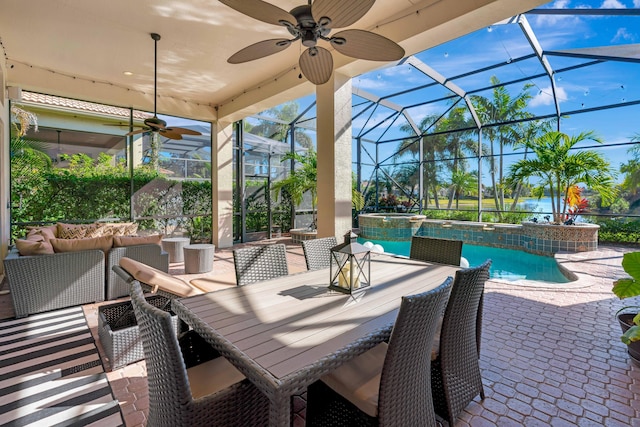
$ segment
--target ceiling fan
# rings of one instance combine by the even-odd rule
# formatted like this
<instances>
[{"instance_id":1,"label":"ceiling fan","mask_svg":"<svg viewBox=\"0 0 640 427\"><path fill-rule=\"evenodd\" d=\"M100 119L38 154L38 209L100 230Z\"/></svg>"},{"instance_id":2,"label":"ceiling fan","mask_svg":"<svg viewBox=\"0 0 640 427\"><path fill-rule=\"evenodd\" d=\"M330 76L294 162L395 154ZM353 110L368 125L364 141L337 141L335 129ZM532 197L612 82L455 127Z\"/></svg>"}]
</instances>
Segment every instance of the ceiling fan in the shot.
<instances>
[{"instance_id":1,"label":"ceiling fan","mask_svg":"<svg viewBox=\"0 0 640 427\"><path fill-rule=\"evenodd\" d=\"M300 56L299 63L302 73L308 80L317 85L326 83L331 76L333 69L333 61L331 53L326 49L317 45L319 40L326 41L336 50L344 55L360 59L382 61L400 60L405 53L403 48L393 41L383 36L365 30L353 29L344 30L329 36L331 30L352 25L366 14L374 4L376 0L316 0L294 8L289 12L261 0L220 0L220 2L242 13L260 21L285 27L293 37L264 40L244 48L234 54L228 59L228 63L237 64L265 57L285 49L299 39L307 49Z\"/></svg>"},{"instance_id":2,"label":"ceiling fan","mask_svg":"<svg viewBox=\"0 0 640 427\"><path fill-rule=\"evenodd\" d=\"M124 135L128 136L148 132L157 132L162 136L170 139L177 140L182 139L182 135L202 135L200 132L185 128L177 127L167 127L167 123L163 120L157 117L157 43L162 37L156 33L150 33L151 38L154 40L154 113L153 117L144 120L144 126L140 129L129 132Z\"/></svg>"}]
</instances>

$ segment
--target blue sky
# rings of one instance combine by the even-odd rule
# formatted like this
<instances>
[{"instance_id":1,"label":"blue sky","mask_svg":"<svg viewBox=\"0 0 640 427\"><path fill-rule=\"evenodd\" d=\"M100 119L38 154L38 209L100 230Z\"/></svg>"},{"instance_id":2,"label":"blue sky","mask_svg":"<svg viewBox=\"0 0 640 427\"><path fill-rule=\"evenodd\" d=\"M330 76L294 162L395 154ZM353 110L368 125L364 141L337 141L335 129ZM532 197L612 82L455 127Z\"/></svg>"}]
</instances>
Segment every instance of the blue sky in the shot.
<instances>
[{"instance_id":1,"label":"blue sky","mask_svg":"<svg viewBox=\"0 0 640 427\"><path fill-rule=\"evenodd\" d=\"M415 55L420 60L448 78L495 64L504 63L504 67L453 80L464 92L472 92L490 85L489 78L495 75L502 82L525 78L545 71L536 57L519 62L516 59L532 53L530 45L517 24L497 24ZM575 16L527 14L526 18L544 51L628 45L640 42L640 16ZM561 112L580 111L612 104L640 100L640 64L611 61L556 74L555 79ZM608 144L626 143L634 135L640 133L637 117L640 107L633 106L582 114L577 113L563 120L562 131L572 135L582 131L594 131ZM382 97L432 81L408 64L394 67L385 66L376 71L354 78L353 86ZM545 76L526 80L507 87L513 97L528 83L532 85L528 110L535 114L554 114L555 110L549 78ZM548 3L542 8L640 8L640 0L575 1L562 0ZM440 86L388 99L404 107L447 95L448 91ZM442 114L450 105L445 101L418 106L408 110L416 123L430 114ZM577 65L591 60L553 56L547 56L549 62L554 70ZM367 121L370 126L388 117L389 110L380 109L371 116L355 118L354 133ZM616 170L626 158L626 148L606 148L602 150ZM401 136L399 128L405 121L398 121L383 135L381 131L370 134L374 139L386 140ZM387 144L382 151L390 152L398 144ZM491 90L476 94L491 97Z\"/></svg>"},{"instance_id":2,"label":"blue sky","mask_svg":"<svg viewBox=\"0 0 640 427\"><path fill-rule=\"evenodd\" d=\"M562 132L572 135L585 131L593 131L605 141L601 150L616 171L627 158L626 147L611 147L611 145L629 142L630 138L640 133L639 115L640 105L586 113L580 111L623 102L640 101L640 63L610 61L564 72L556 71L591 61L583 58L571 58L547 55L547 59L554 71L559 104L562 114L571 111L577 112L562 120ZM531 86L528 110L536 115L555 114L555 110L549 78L545 76L534 78L529 76L545 73L537 57L519 61L517 59L534 52L518 24L502 22L479 30L455 40L416 54L417 58L439 73L448 78L497 64L506 64L499 68L453 80L464 92L491 97L491 90L474 92L488 86L492 75L504 82L520 79L525 80L506 87L512 96L516 96L527 82ZM533 30L544 52L574 49L632 45L640 42L640 16L555 15L525 14L526 20ZM408 65L383 64L378 70L353 78L353 87L383 97L432 82L430 78ZM436 86L387 99L407 109L416 124L429 115L441 115L451 106L447 100L423 105L411 106L450 95L449 91L441 86ZM540 8L571 9L621 9L640 8L640 0L609 0L585 1L557 0ZM367 135L370 139L383 141L406 136L399 128L407 122L401 118L392 123L389 121ZM353 125L354 136L361 132L366 122L367 130L387 118L393 111L379 107L375 112L354 118ZM397 142L380 145L380 158L384 159L395 151ZM315 99L311 95L298 100L301 111ZM488 183L487 166L483 166L484 170L483 182ZM373 168L369 167L363 171L365 181ZM506 158L508 164L518 158L512 155ZM354 104L361 103L362 99L354 96ZM354 116L363 108L354 107ZM307 116L313 117L316 109L312 109ZM476 169L477 165L472 164L469 169ZM369 152L375 151L370 144Z\"/></svg>"}]
</instances>

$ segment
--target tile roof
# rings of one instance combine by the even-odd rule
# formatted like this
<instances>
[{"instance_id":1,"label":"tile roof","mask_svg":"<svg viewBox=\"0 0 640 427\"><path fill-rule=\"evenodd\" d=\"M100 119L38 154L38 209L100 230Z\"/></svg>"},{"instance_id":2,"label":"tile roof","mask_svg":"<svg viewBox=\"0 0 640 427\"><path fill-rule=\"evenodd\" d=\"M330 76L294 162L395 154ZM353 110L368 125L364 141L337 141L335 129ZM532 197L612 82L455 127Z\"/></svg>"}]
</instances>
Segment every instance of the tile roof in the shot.
<instances>
[{"instance_id":1,"label":"tile roof","mask_svg":"<svg viewBox=\"0 0 640 427\"><path fill-rule=\"evenodd\" d=\"M86 111L112 115L125 118L129 118L130 110L126 108L118 107L78 100L31 92L22 91L22 101L61 107L70 108ZM142 112L133 109L133 115L134 119L145 119L153 116L151 114Z\"/></svg>"}]
</instances>

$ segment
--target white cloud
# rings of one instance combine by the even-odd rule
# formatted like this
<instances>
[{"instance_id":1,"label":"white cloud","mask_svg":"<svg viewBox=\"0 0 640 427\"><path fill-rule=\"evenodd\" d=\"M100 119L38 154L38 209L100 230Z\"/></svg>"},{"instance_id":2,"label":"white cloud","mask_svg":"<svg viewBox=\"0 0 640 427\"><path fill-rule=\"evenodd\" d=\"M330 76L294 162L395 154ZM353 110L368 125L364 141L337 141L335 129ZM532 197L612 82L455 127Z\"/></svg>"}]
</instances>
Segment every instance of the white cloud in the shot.
<instances>
[{"instance_id":1,"label":"white cloud","mask_svg":"<svg viewBox=\"0 0 640 427\"><path fill-rule=\"evenodd\" d=\"M379 123L384 121L388 126L393 118L389 118L391 112L378 112L369 117L369 114L364 114L358 117L352 121L352 127L356 129L362 129L366 124L369 128Z\"/></svg>"},{"instance_id":2,"label":"white cloud","mask_svg":"<svg viewBox=\"0 0 640 427\"><path fill-rule=\"evenodd\" d=\"M625 27L620 27L617 31L615 35L612 40L612 42L625 41L634 41L635 37L631 34L629 33Z\"/></svg>"},{"instance_id":3,"label":"white cloud","mask_svg":"<svg viewBox=\"0 0 640 427\"><path fill-rule=\"evenodd\" d=\"M420 79L421 74L410 66L405 64L397 66L387 66L360 76L354 79L354 86L360 89L373 92L379 95L392 93L398 90L403 90L407 85L414 84L416 85L424 82Z\"/></svg>"},{"instance_id":4,"label":"white cloud","mask_svg":"<svg viewBox=\"0 0 640 427\"><path fill-rule=\"evenodd\" d=\"M640 6L640 0L634 0L633 3L634 7L639 8Z\"/></svg>"},{"instance_id":5,"label":"white cloud","mask_svg":"<svg viewBox=\"0 0 640 427\"><path fill-rule=\"evenodd\" d=\"M408 109L407 112L416 124L419 124L425 117L430 116L436 114L442 114L441 107L431 104L427 104L425 105L421 105Z\"/></svg>"},{"instance_id":6,"label":"white cloud","mask_svg":"<svg viewBox=\"0 0 640 427\"><path fill-rule=\"evenodd\" d=\"M535 23L538 25L551 26L555 26L559 24L564 22L576 20L578 18L568 15L556 15L550 14L548 15L537 15L535 18ZM551 4L549 8L556 9L565 9L569 7L569 0L558 0Z\"/></svg>"},{"instance_id":7,"label":"white cloud","mask_svg":"<svg viewBox=\"0 0 640 427\"><path fill-rule=\"evenodd\" d=\"M604 0L602 4L602 8L622 9L627 8L618 0Z\"/></svg>"},{"instance_id":8,"label":"white cloud","mask_svg":"<svg viewBox=\"0 0 640 427\"><path fill-rule=\"evenodd\" d=\"M553 98L553 92L551 86L549 86L540 89L539 93L532 98L529 102L529 107L535 107L545 105L552 105L554 101ZM567 94L564 88L558 86L556 89L556 94L558 98L559 103L566 101L568 98Z\"/></svg>"}]
</instances>

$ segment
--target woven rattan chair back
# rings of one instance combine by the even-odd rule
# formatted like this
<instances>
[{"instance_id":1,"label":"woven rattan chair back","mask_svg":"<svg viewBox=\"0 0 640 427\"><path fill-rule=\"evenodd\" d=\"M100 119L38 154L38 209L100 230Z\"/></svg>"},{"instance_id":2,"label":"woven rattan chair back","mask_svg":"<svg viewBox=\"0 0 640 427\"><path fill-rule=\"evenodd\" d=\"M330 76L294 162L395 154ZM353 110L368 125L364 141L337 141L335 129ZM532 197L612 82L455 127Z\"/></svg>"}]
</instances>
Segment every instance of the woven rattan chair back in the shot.
<instances>
[{"instance_id":1,"label":"woven rattan chair back","mask_svg":"<svg viewBox=\"0 0 640 427\"><path fill-rule=\"evenodd\" d=\"M308 270L315 270L325 268L329 268L331 259L330 249L337 245L337 240L335 236L331 237L307 240L301 242L306 263L306 265Z\"/></svg>"},{"instance_id":2,"label":"woven rattan chair back","mask_svg":"<svg viewBox=\"0 0 640 427\"><path fill-rule=\"evenodd\" d=\"M449 278L436 289L421 294L403 297L400 310L390 338L381 378L378 406L378 411L381 425L412 426L436 426L430 381L430 351L436 331L439 315L443 310L449 295L453 280Z\"/></svg>"},{"instance_id":3,"label":"woven rattan chair back","mask_svg":"<svg viewBox=\"0 0 640 427\"><path fill-rule=\"evenodd\" d=\"M138 281L134 280L131 284L131 298L144 348L149 395L149 406L147 425L156 427L195 426L243 426L252 425L265 426L268 420L268 400L247 380L233 385L214 394L202 397L196 400L192 397L185 363L179 343L171 324L171 314L153 306L146 301Z\"/></svg>"},{"instance_id":4,"label":"woven rattan chair back","mask_svg":"<svg viewBox=\"0 0 640 427\"><path fill-rule=\"evenodd\" d=\"M430 262L459 266L460 264L463 242L458 240L441 239L423 236L413 236L411 241L410 254L410 258Z\"/></svg>"},{"instance_id":5,"label":"woven rattan chair back","mask_svg":"<svg viewBox=\"0 0 640 427\"><path fill-rule=\"evenodd\" d=\"M390 337L381 374L378 403L378 417L372 417L359 410L356 406L334 391L322 381L318 381L310 386L308 390L307 426L317 427L342 426L415 426L428 427L437 426L432 397L430 375L430 353L440 314L444 309L452 285L453 279L449 278L435 289L424 293L403 297L398 315Z\"/></svg>"},{"instance_id":6,"label":"woven rattan chair back","mask_svg":"<svg viewBox=\"0 0 640 427\"><path fill-rule=\"evenodd\" d=\"M286 256L286 249L284 244L272 244L247 247L233 250L233 254L237 286L239 286L283 276L288 275L288 268Z\"/></svg>"},{"instance_id":7,"label":"woven rattan chair back","mask_svg":"<svg viewBox=\"0 0 640 427\"><path fill-rule=\"evenodd\" d=\"M484 392L478 359L479 338L477 333L478 323L478 312L484 289L485 282L489 277L489 270L492 260L488 260L478 267L461 270L457 272L443 319L440 340L439 354L436 360L432 362L432 385L435 409L436 413L448 421L453 426L459 413L479 394L484 400Z\"/></svg>"}]
</instances>

